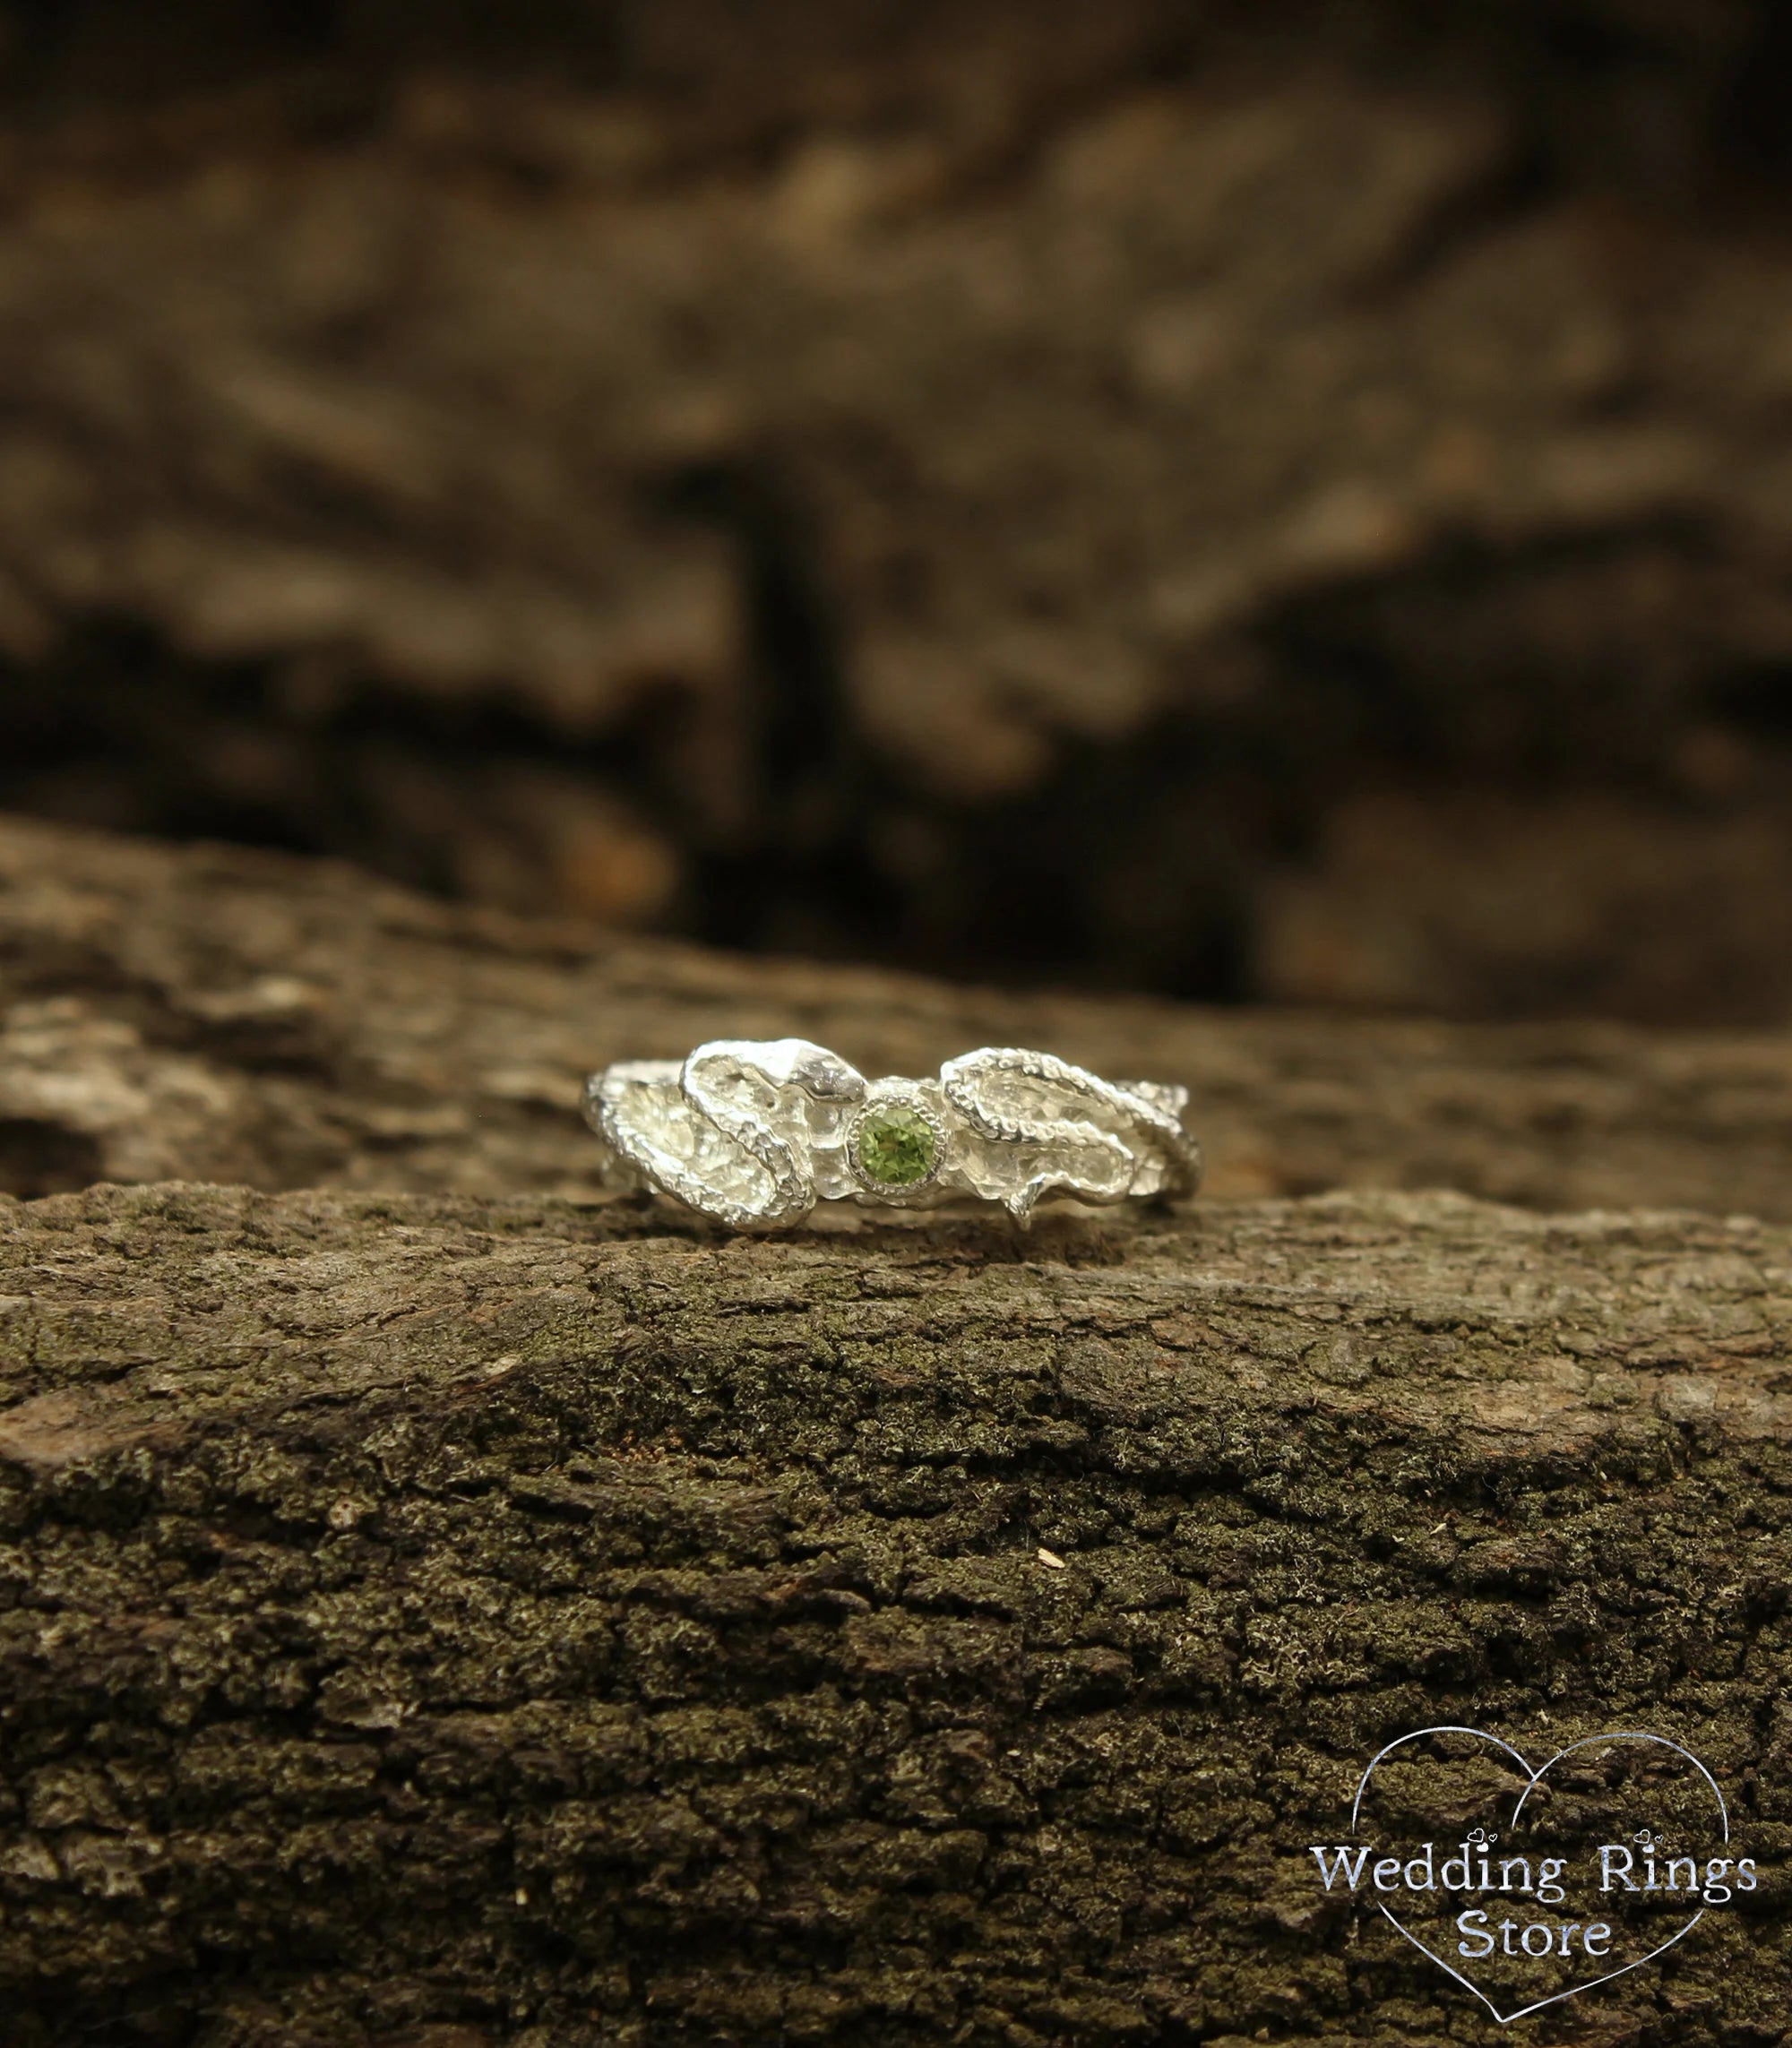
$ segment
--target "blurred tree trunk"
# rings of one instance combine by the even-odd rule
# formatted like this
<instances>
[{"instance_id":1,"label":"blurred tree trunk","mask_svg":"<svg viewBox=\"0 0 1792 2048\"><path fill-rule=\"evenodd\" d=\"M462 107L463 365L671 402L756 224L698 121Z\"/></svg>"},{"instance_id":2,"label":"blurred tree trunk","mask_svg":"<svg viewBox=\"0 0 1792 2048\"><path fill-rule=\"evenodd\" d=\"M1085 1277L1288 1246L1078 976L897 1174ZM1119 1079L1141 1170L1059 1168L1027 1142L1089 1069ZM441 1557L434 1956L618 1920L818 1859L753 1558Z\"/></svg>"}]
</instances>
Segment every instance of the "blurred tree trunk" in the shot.
<instances>
[{"instance_id":1,"label":"blurred tree trunk","mask_svg":"<svg viewBox=\"0 0 1792 2048\"><path fill-rule=\"evenodd\" d=\"M1750 0L1212 7L1085 0L768 0L746 16L721 0L444 9L233 7L37 7L32 78L0 141L0 374L13 398L0 474L0 803L75 821L330 851L444 891L796 951L867 954L956 973L1450 1014L1751 1024L1792 1017L1792 615L1785 431L1792 308L1783 11Z\"/></svg>"}]
</instances>

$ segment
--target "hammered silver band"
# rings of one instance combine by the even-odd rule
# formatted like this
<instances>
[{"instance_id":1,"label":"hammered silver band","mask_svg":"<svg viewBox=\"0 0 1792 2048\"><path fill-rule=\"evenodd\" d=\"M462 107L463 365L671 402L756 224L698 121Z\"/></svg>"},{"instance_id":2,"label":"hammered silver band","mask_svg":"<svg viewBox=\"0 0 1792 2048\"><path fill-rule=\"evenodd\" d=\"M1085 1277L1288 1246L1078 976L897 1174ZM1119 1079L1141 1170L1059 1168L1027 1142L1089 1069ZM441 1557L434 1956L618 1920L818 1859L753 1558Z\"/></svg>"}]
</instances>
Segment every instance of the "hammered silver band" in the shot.
<instances>
[{"instance_id":1,"label":"hammered silver band","mask_svg":"<svg viewBox=\"0 0 1792 2048\"><path fill-rule=\"evenodd\" d=\"M986 1046L945 1062L936 1078L867 1080L838 1054L805 1039L713 1040L682 1060L620 1060L587 1080L583 1114L604 1147L603 1177L610 1186L657 1189L731 1226L794 1224L823 1199L896 1207L929 1206L969 1196L999 1202L1023 1223L1044 1195L1058 1191L1093 1204L1192 1193L1201 1176L1201 1149L1183 1126L1185 1088L1141 1081L1111 1082L1047 1053Z\"/></svg>"}]
</instances>

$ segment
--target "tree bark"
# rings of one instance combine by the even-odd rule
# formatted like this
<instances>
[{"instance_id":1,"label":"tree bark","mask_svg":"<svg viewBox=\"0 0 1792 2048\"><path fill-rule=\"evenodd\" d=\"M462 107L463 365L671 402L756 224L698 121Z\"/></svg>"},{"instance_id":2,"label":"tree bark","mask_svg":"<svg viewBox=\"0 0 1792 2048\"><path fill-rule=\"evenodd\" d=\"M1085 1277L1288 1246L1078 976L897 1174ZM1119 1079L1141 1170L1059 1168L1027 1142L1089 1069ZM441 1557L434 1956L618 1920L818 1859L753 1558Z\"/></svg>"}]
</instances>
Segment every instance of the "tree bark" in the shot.
<instances>
[{"instance_id":1,"label":"tree bark","mask_svg":"<svg viewBox=\"0 0 1792 2048\"><path fill-rule=\"evenodd\" d=\"M1792 752L1786 744L1789 237L1783 13L1761 0L1289 4L1193 15L1183 0L760 1L750 36L722 0L552 6L489 7L483 34L340 8L340 75L243 31L157 33L141 8L38 6L45 101L0 135L0 374L13 403L0 477L0 658L20 709L0 764L0 804L89 822L271 836L487 899L738 934L748 917L849 949L865 929L842 870L873 874L911 965L1050 962L1091 983L1517 1018L1581 1007L1652 1021L1775 1022L1792 1015Z\"/></svg>"},{"instance_id":2,"label":"tree bark","mask_svg":"<svg viewBox=\"0 0 1792 2048\"><path fill-rule=\"evenodd\" d=\"M781 1237L733 1236L649 1199L595 1197L572 1103L583 1063L728 1033L812 1032L875 1069L1007 1037L1195 1087L1223 1190L1446 1177L1550 1200L1787 1201L1785 1041L1356 1024L1009 996L710 955L442 908L340 871L210 849L180 852L8 824L0 835L8 1137L20 1172L164 1179L0 1201L0 1999L9 2045L418 2048L807 2041L1101 2044L1231 2036L1494 2040L1469 1998L1378 1927L1314 1894L1305 1845L1337 1838L1358 1770L1379 1744L1429 1723L1478 1724L1529 1750L1624 1725L1683 1741L1719 1774L1764 1888L1666 1958L1567 2010L1598 2041L1765 2043L1786 2021L1786 1662L1792 1236L1781 1224L1641 1208L1565 1218L1394 1189L1042 1218L825 1216Z\"/></svg>"},{"instance_id":3,"label":"tree bark","mask_svg":"<svg viewBox=\"0 0 1792 2048\"><path fill-rule=\"evenodd\" d=\"M1584 2017L1598 2040L1764 2042L1785 2024L1787 1434L1792 1239L1783 1229L1663 1214L1546 1219L1448 1196L1348 1195L1041 1225L1030 1241L982 1219L858 1220L767 1239L730 1238L649 1204L156 1186L4 1206L7 1349L0 1665L0 1987L13 2042L475 2044L806 2041L1098 2043L1318 2035L1397 2042L1496 2039L1457 1987L1314 1891L1305 1845L1336 1839L1368 1755L1409 1728L1473 1722L1539 1749L1614 1726L1655 1728L1696 1751L1725 1784L1765 1888L1660 1963L1603 1989Z\"/></svg>"},{"instance_id":4,"label":"tree bark","mask_svg":"<svg viewBox=\"0 0 1792 2048\"><path fill-rule=\"evenodd\" d=\"M1440 1186L1547 1208L1685 1207L1792 1221L1792 1033L1667 1031L1598 1024L1492 1027L1007 994L857 969L760 960L445 905L344 868L213 847L183 850L0 819L0 1185L30 1195L101 1180L215 1179L271 1188L332 1184L476 1193L595 1193L594 1149L575 1110L584 1072L617 1056L679 1055L707 1037L801 1034L831 1045L868 1072L926 1072L978 1043L1037 1045L1109 1075L1187 1082L1215 1195L1297 1194L1340 1186Z\"/></svg>"}]
</instances>

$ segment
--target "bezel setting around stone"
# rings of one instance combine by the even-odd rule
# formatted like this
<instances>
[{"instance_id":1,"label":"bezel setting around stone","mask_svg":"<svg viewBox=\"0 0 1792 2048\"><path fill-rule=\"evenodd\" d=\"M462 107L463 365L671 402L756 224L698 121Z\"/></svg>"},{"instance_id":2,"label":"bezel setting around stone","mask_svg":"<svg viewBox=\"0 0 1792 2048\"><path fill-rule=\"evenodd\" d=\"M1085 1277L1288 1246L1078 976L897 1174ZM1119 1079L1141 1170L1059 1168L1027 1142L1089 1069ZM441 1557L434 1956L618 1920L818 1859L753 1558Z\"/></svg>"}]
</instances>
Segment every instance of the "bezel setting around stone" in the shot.
<instances>
[{"instance_id":1,"label":"bezel setting around stone","mask_svg":"<svg viewBox=\"0 0 1792 2048\"><path fill-rule=\"evenodd\" d=\"M884 1200L899 1201L913 1198L936 1183L945 1162L948 1133L943 1119L917 1089L874 1088L854 1112L846 1132L847 1157L853 1176L863 1190ZM896 1181L883 1179L868 1167L862 1147L867 1127L893 1115L912 1117L927 1131L931 1139L931 1154L925 1171L909 1179Z\"/></svg>"}]
</instances>

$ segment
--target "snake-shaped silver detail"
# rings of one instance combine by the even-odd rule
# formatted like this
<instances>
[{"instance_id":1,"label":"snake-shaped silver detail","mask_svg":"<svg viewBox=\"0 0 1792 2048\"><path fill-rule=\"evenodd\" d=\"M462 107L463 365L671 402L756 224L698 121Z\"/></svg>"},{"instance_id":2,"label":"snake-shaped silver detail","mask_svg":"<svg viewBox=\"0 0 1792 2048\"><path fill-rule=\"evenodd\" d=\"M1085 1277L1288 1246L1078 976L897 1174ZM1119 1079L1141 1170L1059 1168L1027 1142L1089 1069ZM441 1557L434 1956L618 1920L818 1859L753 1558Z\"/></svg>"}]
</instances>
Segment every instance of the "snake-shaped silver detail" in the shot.
<instances>
[{"instance_id":1,"label":"snake-shaped silver detail","mask_svg":"<svg viewBox=\"0 0 1792 2048\"><path fill-rule=\"evenodd\" d=\"M816 1200L813 1119L805 1114L806 1106L848 1106L864 1098L866 1081L847 1062L810 1041L792 1038L771 1041L712 1041L698 1047L683 1062L618 1062L587 1082L586 1116L625 1170L614 1177L643 1181L730 1225L783 1224L801 1219Z\"/></svg>"},{"instance_id":2,"label":"snake-shaped silver detail","mask_svg":"<svg viewBox=\"0 0 1792 2048\"><path fill-rule=\"evenodd\" d=\"M1051 1189L1061 1186L1087 1199L1121 1200L1135 1194L1187 1192L1199 1176L1199 1152L1180 1122L1187 1090L1145 1083L1113 1083L1055 1055L1017 1048L984 1048L946 1062L940 1071L943 1089L952 1107L983 1137L1030 1153L1024 1177L998 1196L1021 1218ZM1050 1114L1054 1097L1079 1107L1108 1113L1106 1124L1085 1115Z\"/></svg>"},{"instance_id":3,"label":"snake-shaped silver detail","mask_svg":"<svg viewBox=\"0 0 1792 2048\"><path fill-rule=\"evenodd\" d=\"M1055 1055L1016 1048L984 1048L945 1063L937 1080L867 1081L849 1063L808 1040L711 1041L682 1061L619 1061L588 1080L584 1113L607 1148L606 1176L613 1184L655 1187L733 1226L797 1222L820 1198L915 1207L969 1194L1000 1202L1024 1223L1041 1197L1056 1188L1093 1202L1191 1192L1200 1178L1200 1151L1180 1121L1187 1090L1155 1082L1111 1082ZM885 1129L880 1180L863 1154L867 1128L891 1110L908 1114L906 1132ZM891 1159L900 1159L913 1185L892 1184Z\"/></svg>"}]
</instances>

